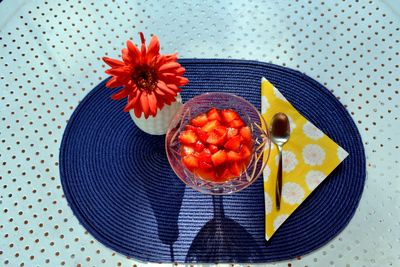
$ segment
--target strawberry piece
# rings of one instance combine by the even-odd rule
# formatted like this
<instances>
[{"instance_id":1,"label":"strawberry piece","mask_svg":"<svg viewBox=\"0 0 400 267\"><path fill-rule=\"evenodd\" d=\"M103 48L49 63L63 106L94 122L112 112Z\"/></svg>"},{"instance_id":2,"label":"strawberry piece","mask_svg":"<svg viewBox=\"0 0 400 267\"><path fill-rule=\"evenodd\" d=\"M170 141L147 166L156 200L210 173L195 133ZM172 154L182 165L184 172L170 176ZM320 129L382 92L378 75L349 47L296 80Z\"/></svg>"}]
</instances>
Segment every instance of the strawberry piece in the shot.
<instances>
[{"instance_id":1,"label":"strawberry piece","mask_svg":"<svg viewBox=\"0 0 400 267\"><path fill-rule=\"evenodd\" d=\"M192 146L184 145L182 147L182 151L183 155L190 155L194 153L195 151L193 147Z\"/></svg>"},{"instance_id":2,"label":"strawberry piece","mask_svg":"<svg viewBox=\"0 0 400 267\"><path fill-rule=\"evenodd\" d=\"M193 119L191 120L191 124L194 126L201 127L205 125L208 121L207 115L205 114L201 114L199 115Z\"/></svg>"},{"instance_id":3,"label":"strawberry piece","mask_svg":"<svg viewBox=\"0 0 400 267\"><path fill-rule=\"evenodd\" d=\"M211 156L212 155L210 151L211 150L205 149L203 151L199 153L198 158L199 162L203 162L212 163Z\"/></svg>"},{"instance_id":4,"label":"strawberry piece","mask_svg":"<svg viewBox=\"0 0 400 267\"><path fill-rule=\"evenodd\" d=\"M238 118L239 118L239 116L236 111L229 109L224 109L226 110L222 110L221 113L223 118L226 123L229 123L234 120Z\"/></svg>"},{"instance_id":5,"label":"strawberry piece","mask_svg":"<svg viewBox=\"0 0 400 267\"><path fill-rule=\"evenodd\" d=\"M251 130L247 125L246 127L242 127L240 130L240 134L243 138L244 142L249 143L253 142L252 141L252 135Z\"/></svg>"},{"instance_id":6,"label":"strawberry piece","mask_svg":"<svg viewBox=\"0 0 400 267\"><path fill-rule=\"evenodd\" d=\"M222 166L222 168L218 168L216 171L216 181L221 182L228 180L231 178L235 177L234 176L230 171L229 169Z\"/></svg>"},{"instance_id":7,"label":"strawberry piece","mask_svg":"<svg viewBox=\"0 0 400 267\"><path fill-rule=\"evenodd\" d=\"M216 153L219 149L218 146L210 144L209 146L208 144L208 148L212 154Z\"/></svg>"},{"instance_id":8,"label":"strawberry piece","mask_svg":"<svg viewBox=\"0 0 400 267\"><path fill-rule=\"evenodd\" d=\"M228 151L227 154L227 160L230 161L238 161L242 160L242 158L240 154L236 152L232 151Z\"/></svg>"},{"instance_id":9,"label":"strawberry piece","mask_svg":"<svg viewBox=\"0 0 400 267\"><path fill-rule=\"evenodd\" d=\"M215 120L220 121L222 120L218 110L215 108L211 108L213 109L210 109L207 113L208 120Z\"/></svg>"},{"instance_id":10,"label":"strawberry piece","mask_svg":"<svg viewBox=\"0 0 400 267\"><path fill-rule=\"evenodd\" d=\"M235 119L229 123L229 126L235 128L239 128L244 126L246 124L240 119Z\"/></svg>"},{"instance_id":11,"label":"strawberry piece","mask_svg":"<svg viewBox=\"0 0 400 267\"><path fill-rule=\"evenodd\" d=\"M247 146L243 146L240 152L240 157L243 159L247 159L251 156L251 152L249 148Z\"/></svg>"},{"instance_id":12,"label":"strawberry piece","mask_svg":"<svg viewBox=\"0 0 400 267\"><path fill-rule=\"evenodd\" d=\"M204 170L208 170L214 167L213 166L211 163L209 163L204 161L200 161L199 164L199 168Z\"/></svg>"},{"instance_id":13,"label":"strawberry piece","mask_svg":"<svg viewBox=\"0 0 400 267\"><path fill-rule=\"evenodd\" d=\"M197 157L196 157L193 155L187 155L182 158L182 160L185 166L189 169L197 168L199 163Z\"/></svg>"},{"instance_id":14,"label":"strawberry piece","mask_svg":"<svg viewBox=\"0 0 400 267\"><path fill-rule=\"evenodd\" d=\"M205 169L205 167L209 167L207 165L203 164L201 168L199 164L199 166L200 167L195 170L195 174L200 177L207 180L214 181L215 179L215 173L213 169Z\"/></svg>"},{"instance_id":15,"label":"strawberry piece","mask_svg":"<svg viewBox=\"0 0 400 267\"><path fill-rule=\"evenodd\" d=\"M233 175L238 176L242 173L242 169L238 162L233 162L230 166L229 171L230 169L230 171Z\"/></svg>"},{"instance_id":16,"label":"strawberry piece","mask_svg":"<svg viewBox=\"0 0 400 267\"><path fill-rule=\"evenodd\" d=\"M226 162L227 158L227 154L224 150L220 150L212 155L211 157L212 163L213 161L214 166L218 166Z\"/></svg>"},{"instance_id":17,"label":"strawberry piece","mask_svg":"<svg viewBox=\"0 0 400 267\"><path fill-rule=\"evenodd\" d=\"M219 136L224 137L227 135L227 128L223 126L216 126L214 130Z\"/></svg>"},{"instance_id":18,"label":"strawberry piece","mask_svg":"<svg viewBox=\"0 0 400 267\"><path fill-rule=\"evenodd\" d=\"M212 132L211 132L207 139L207 143L218 146L220 146L224 144L226 137L226 135L222 135L222 137L218 132L214 131Z\"/></svg>"},{"instance_id":19,"label":"strawberry piece","mask_svg":"<svg viewBox=\"0 0 400 267\"><path fill-rule=\"evenodd\" d=\"M237 152L241 151L240 150L241 144L241 136L235 136L227 141L224 146L226 149L231 150Z\"/></svg>"},{"instance_id":20,"label":"strawberry piece","mask_svg":"<svg viewBox=\"0 0 400 267\"><path fill-rule=\"evenodd\" d=\"M199 139L195 144L195 145L194 149L198 152L201 152L205 147L205 146Z\"/></svg>"},{"instance_id":21,"label":"strawberry piece","mask_svg":"<svg viewBox=\"0 0 400 267\"><path fill-rule=\"evenodd\" d=\"M185 130L191 130L195 132L196 132L198 128L194 126L188 124L187 126L186 124L185 128L184 126Z\"/></svg>"},{"instance_id":22,"label":"strawberry piece","mask_svg":"<svg viewBox=\"0 0 400 267\"><path fill-rule=\"evenodd\" d=\"M194 144L197 140L198 139L196 133L194 131L190 130L182 131L179 137L179 141L183 144Z\"/></svg>"},{"instance_id":23,"label":"strawberry piece","mask_svg":"<svg viewBox=\"0 0 400 267\"><path fill-rule=\"evenodd\" d=\"M239 129L233 128L227 128L227 138L229 139L237 135L239 131L237 130Z\"/></svg>"},{"instance_id":24,"label":"strawberry piece","mask_svg":"<svg viewBox=\"0 0 400 267\"><path fill-rule=\"evenodd\" d=\"M216 120L213 120L208 122L202 127L202 131L206 132L210 132L214 130L216 127L220 125L220 122Z\"/></svg>"},{"instance_id":25,"label":"strawberry piece","mask_svg":"<svg viewBox=\"0 0 400 267\"><path fill-rule=\"evenodd\" d=\"M206 142L208 137L208 133L203 131L199 128L197 128L196 132L199 140L204 143Z\"/></svg>"}]
</instances>

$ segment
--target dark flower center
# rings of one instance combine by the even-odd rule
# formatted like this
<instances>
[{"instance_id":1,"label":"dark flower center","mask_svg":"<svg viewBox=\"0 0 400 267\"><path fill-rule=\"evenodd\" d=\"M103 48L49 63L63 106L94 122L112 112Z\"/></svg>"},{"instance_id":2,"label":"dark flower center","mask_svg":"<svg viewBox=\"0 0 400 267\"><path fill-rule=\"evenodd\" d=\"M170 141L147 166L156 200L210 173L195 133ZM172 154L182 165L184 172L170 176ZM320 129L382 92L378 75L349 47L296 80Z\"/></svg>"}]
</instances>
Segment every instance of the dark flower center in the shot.
<instances>
[{"instance_id":1,"label":"dark flower center","mask_svg":"<svg viewBox=\"0 0 400 267\"><path fill-rule=\"evenodd\" d=\"M134 80L136 84L139 89L146 90L152 90L156 87L157 81L157 76L155 71L151 69L147 66L138 66L134 71L132 75L132 79Z\"/></svg>"}]
</instances>

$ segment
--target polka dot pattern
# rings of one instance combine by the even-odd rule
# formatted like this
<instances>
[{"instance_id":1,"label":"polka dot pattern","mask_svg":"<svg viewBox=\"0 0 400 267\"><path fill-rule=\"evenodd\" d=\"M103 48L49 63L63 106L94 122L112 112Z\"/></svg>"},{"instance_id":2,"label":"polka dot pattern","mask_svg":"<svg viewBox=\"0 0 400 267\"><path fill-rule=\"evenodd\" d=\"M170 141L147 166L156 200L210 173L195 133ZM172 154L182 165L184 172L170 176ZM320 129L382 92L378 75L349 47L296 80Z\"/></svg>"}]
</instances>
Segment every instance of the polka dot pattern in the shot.
<instances>
[{"instance_id":1,"label":"polka dot pattern","mask_svg":"<svg viewBox=\"0 0 400 267\"><path fill-rule=\"evenodd\" d=\"M72 0L66 1L20 1L5 0L0 3L0 86L0 207L1 217L0 266L141 266L145 265L102 246L78 222L67 205L59 182L58 151L63 131L73 111L86 94L104 78L101 56L118 57L125 40L136 35L139 30L159 35L163 51L178 51L181 57L255 59L298 69L327 86L348 109L361 132L367 156L368 179L364 195L356 214L348 227L333 241L319 250L290 262L279 263L275 266L313 266L317 265L330 266L396 266L400 241L398 218L400 214L399 195L397 191L399 176L398 163L399 144L394 136L398 135L399 105L399 78L398 46L400 37L397 1L382 1L203 1L199 4L192 1L171 1L167 4L161 4L157 1L130 1L120 0L104 2ZM393 132L393 137L382 133Z\"/></svg>"}]
</instances>

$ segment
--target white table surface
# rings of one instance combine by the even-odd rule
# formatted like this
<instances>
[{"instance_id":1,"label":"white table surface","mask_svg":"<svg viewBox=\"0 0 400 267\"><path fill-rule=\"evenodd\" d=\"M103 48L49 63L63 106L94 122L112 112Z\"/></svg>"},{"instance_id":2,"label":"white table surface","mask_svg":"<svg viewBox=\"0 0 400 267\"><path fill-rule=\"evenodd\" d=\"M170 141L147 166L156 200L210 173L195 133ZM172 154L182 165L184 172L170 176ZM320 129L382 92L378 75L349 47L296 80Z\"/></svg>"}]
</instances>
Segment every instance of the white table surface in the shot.
<instances>
[{"instance_id":1,"label":"white table surface","mask_svg":"<svg viewBox=\"0 0 400 267\"><path fill-rule=\"evenodd\" d=\"M178 51L181 57L254 59L287 66L301 71L321 82L335 94L350 112L362 135L367 157L367 180L360 204L352 221L336 238L320 249L298 259L263 266L400 266L400 140L400 94L399 70L400 8L399 0L385 1L301 1L259 1L255 0L241 1L127 1L66 1L58 0L36 1L6 0L0 4L0 223L0 266L136 266L146 265L112 251L94 239L79 223L68 206L60 184L58 165L59 145L68 119L82 98L98 83L106 77L100 56L118 57L126 39L131 38L137 43L139 31L158 35L164 52Z\"/></svg>"}]
</instances>

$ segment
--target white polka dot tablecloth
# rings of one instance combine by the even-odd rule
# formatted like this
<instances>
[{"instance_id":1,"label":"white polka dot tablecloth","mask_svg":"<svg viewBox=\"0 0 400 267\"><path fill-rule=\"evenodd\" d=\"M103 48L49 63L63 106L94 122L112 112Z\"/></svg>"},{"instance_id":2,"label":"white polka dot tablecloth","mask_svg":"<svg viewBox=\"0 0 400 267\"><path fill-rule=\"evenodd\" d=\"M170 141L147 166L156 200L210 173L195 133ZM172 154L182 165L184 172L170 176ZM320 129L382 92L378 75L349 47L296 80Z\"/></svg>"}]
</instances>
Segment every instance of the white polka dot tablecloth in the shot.
<instances>
[{"instance_id":1,"label":"white polka dot tablecloth","mask_svg":"<svg viewBox=\"0 0 400 267\"><path fill-rule=\"evenodd\" d=\"M60 142L69 117L85 95L105 77L101 56L119 57L120 51L129 37L137 43L137 33L158 34L163 52L179 52L180 57L249 59L270 62L299 70L314 78L331 90L350 112L362 135L367 157L367 180L360 204L352 221L336 238L321 248L303 257L264 266L400 266L400 141L400 108L400 59L399 55L400 25L400 7L397 0L383 1L356 0L352 1L255 1L118 1L5 0L0 3L0 212L0 266L162 266L157 264L139 262L108 249L88 234L73 215L64 197L59 178L58 157Z\"/></svg>"}]
</instances>

